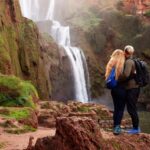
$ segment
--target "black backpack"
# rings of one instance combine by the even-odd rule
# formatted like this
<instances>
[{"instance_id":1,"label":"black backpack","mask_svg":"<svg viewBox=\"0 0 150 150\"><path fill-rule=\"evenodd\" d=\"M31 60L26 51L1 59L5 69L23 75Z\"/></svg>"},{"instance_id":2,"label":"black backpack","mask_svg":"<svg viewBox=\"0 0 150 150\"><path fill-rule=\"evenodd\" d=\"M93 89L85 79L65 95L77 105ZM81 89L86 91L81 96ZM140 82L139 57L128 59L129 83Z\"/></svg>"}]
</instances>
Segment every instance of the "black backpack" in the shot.
<instances>
[{"instance_id":1,"label":"black backpack","mask_svg":"<svg viewBox=\"0 0 150 150\"><path fill-rule=\"evenodd\" d=\"M150 77L148 67L146 62L139 59L133 59L133 60L135 63L136 73L135 78L134 78L137 84L141 87L143 87L150 83Z\"/></svg>"}]
</instances>

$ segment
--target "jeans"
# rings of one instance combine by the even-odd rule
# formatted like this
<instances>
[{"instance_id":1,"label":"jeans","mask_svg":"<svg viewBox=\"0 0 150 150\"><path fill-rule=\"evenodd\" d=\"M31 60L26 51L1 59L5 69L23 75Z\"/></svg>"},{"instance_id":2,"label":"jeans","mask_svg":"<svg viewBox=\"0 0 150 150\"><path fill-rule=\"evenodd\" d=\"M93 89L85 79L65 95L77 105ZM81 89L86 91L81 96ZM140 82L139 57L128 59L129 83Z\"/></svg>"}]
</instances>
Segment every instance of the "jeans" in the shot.
<instances>
[{"instance_id":1,"label":"jeans","mask_svg":"<svg viewBox=\"0 0 150 150\"><path fill-rule=\"evenodd\" d=\"M114 128L116 125L120 125L121 123L122 117L123 119L123 114L125 106L126 100L126 91L123 87L119 86L117 86L117 87L111 90L111 94L113 99L114 107L113 119L114 123Z\"/></svg>"},{"instance_id":2,"label":"jeans","mask_svg":"<svg viewBox=\"0 0 150 150\"><path fill-rule=\"evenodd\" d=\"M139 119L137 111L137 107L136 106L138 99L140 91L140 88L136 88L132 89L126 90L126 98L127 110L129 114L130 115L132 120L133 128L138 128L139 124Z\"/></svg>"}]
</instances>

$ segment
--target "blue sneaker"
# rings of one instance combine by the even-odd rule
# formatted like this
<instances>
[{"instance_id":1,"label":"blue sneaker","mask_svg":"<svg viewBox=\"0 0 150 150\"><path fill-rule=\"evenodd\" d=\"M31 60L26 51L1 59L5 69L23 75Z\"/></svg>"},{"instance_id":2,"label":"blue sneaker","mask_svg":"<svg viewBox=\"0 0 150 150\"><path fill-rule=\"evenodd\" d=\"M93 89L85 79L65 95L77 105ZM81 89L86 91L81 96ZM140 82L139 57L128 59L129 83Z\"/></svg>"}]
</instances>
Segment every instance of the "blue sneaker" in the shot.
<instances>
[{"instance_id":1,"label":"blue sneaker","mask_svg":"<svg viewBox=\"0 0 150 150\"><path fill-rule=\"evenodd\" d=\"M114 127L113 132L114 135L119 135L121 133L121 129L120 125L118 125Z\"/></svg>"},{"instance_id":2,"label":"blue sneaker","mask_svg":"<svg viewBox=\"0 0 150 150\"><path fill-rule=\"evenodd\" d=\"M133 128L129 130L126 132L129 134L139 134L141 132L140 128Z\"/></svg>"}]
</instances>

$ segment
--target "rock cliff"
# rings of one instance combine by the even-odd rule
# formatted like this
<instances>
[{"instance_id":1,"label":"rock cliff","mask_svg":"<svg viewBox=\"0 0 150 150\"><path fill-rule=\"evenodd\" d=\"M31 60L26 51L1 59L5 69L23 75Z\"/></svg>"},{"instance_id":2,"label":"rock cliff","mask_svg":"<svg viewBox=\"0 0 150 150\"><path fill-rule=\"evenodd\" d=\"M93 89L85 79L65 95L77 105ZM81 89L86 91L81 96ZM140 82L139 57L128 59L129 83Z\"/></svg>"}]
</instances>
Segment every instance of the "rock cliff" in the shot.
<instances>
[{"instance_id":1,"label":"rock cliff","mask_svg":"<svg viewBox=\"0 0 150 150\"><path fill-rule=\"evenodd\" d=\"M104 85L104 77L105 65L112 51L117 48L123 48L127 44L131 44L135 47L137 56L145 60L149 63L149 48L150 50L149 41L149 36L150 26L148 21L142 20L137 16L126 12L126 13L116 9L118 0L109 1L95 0L84 1L84 0L77 2L73 0L61 1L67 4L62 8L60 12L55 12L56 18L60 19L63 24L69 24L71 28L71 42L73 46L81 47L85 53L89 69L91 84L91 93L92 97L97 98L103 93ZM73 80L72 75L69 71L71 66L67 65L69 61L62 49L60 53L59 48L52 38L45 34L41 35L38 30L35 24L30 20L23 18L20 11L18 0L8 0L0 2L0 55L0 72L4 74L13 74L26 80L31 80L38 90L39 94L42 99L61 99L65 100L73 98L73 90L70 90L72 85ZM149 87L148 87L142 91L145 91L141 99L145 103L149 104ZM43 28L43 27L39 22L37 27L41 27L45 30L41 32L47 32L47 27L51 25L51 22L47 22L47 26ZM147 1L143 1L143 3L148 5ZM57 5L57 9L61 6L61 5ZM68 84L68 78L70 81Z\"/></svg>"},{"instance_id":2,"label":"rock cliff","mask_svg":"<svg viewBox=\"0 0 150 150\"><path fill-rule=\"evenodd\" d=\"M14 75L26 80L30 80L35 86L38 90L40 98L43 99L52 99L50 98L60 99L64 100L72 98L72 92L69 87L71 85L72 75L68 73L70 69L68 64L68 58L62 57L59 52L59 48L52 38L45 34L40 34L36 25L30 20L22 17L18 0L7 0L5 1L0 1L0 57L1 61L0 62L0 73L10 75ZM68 79L70 79L70 84L68 84ZM63 86L67 87L62 89ZM64 97L62 96L67 95ZM61 74L61 76L58 75Z\"/></svg>"},{"instance_id":3,"label":"rock cliff","mask_svg":"<svg viewBox=\"0 0 150 150\"><path fill-rule=\"evenodd\" d=\"M0 15L1 13L0 22L0 56L1 60L0 65L0 72L8 75L13 74L24 79L28 80L32 80L33 84L37 87L37 85L43 86L41 89L40 95L45 95L45 97L48 97L48 94L43 91L47 91L46 83L45 78L45 73L43 74L44 70L40 63L40 53L39 34L37 28L33 22L22 17L19 4L18 1L8 0L5 1L0 1ZM40 83L41 81L42 85Z\"/></svg>"}]
</instances>

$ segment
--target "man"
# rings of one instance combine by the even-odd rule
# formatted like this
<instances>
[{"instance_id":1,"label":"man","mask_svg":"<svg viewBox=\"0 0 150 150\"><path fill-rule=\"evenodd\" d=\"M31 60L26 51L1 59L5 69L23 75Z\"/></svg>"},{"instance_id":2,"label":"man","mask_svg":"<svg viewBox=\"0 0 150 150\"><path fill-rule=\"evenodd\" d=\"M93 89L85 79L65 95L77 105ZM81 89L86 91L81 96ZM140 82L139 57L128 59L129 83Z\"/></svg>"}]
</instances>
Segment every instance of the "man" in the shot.
<instances>
[{"instance_id":1,"label":"man","mask_svg":"<svg viewBox=\"0 0 150 150\"><path fill-rule=\"evenodd\" d=\"M131 116L133 128L127 131L130 134L135 134L140 133L139 123L139 119L137 111L137 109L136 105L139 97L140 89L139 85L136 82L134 78L135 74L136 74L136 70L134 60L132 59L134 52L134 48L132 46L128 45L124 47L125 59L126 57L125 65L122 77L120 78L124 81L124 85L126 90L126 100L127 110L130 116Z\"/></svg>"}]
</instances>

